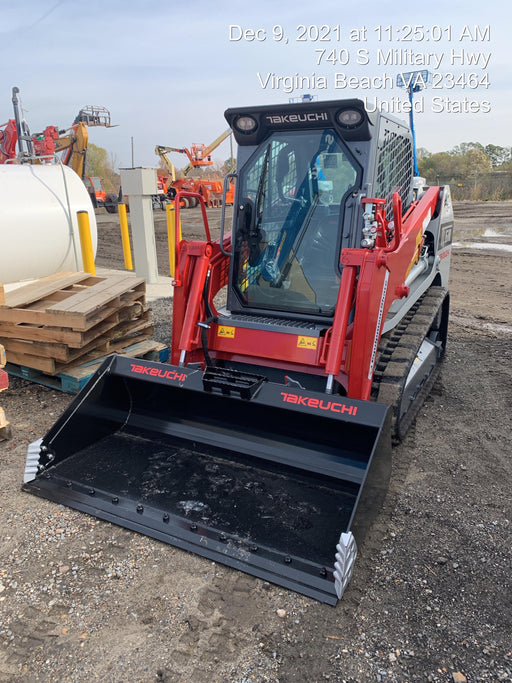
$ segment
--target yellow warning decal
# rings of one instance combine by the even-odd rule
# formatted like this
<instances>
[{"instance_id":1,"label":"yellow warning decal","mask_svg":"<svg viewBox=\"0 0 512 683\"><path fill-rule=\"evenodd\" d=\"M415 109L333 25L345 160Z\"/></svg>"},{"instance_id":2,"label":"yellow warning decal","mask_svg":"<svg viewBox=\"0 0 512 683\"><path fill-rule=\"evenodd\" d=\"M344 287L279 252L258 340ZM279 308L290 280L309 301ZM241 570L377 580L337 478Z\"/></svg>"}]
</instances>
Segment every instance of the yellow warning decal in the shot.
<instances>
[{"instance_id":1,"label":"yellow warning decal","mask_svg":"<svg viewBox=\"0 0 512 683\"><path fill-rule=\"evenodd\" d=\"M299 348L316 350L317 348L318 339L316 337L298 336L297 347Z\"/></svg>"},{"instance_id":2,"label":"yellow warning decal","mask_svg":"<svg viewBox=\"0 0 512 683\"><path fill-rule=\"evenodd\" d=\"M218 333L217 333L219 337L230 338L234 338L235 336L235 327L221 325L218 329Z\"/></svg>"},{"instance_id":3,"label":"yellow warning decal","mask_svg":"<svg viewBox=\"0 0 512 683\"><path fill-rule=\"evenodd\" d=\"M419 260L420 255L421 251L421 246L423 238L423 233L419 230L416 240L416 250L414 255L407 269L405 277L408 276L412 268Z\"/></svg>"}]
</instances>

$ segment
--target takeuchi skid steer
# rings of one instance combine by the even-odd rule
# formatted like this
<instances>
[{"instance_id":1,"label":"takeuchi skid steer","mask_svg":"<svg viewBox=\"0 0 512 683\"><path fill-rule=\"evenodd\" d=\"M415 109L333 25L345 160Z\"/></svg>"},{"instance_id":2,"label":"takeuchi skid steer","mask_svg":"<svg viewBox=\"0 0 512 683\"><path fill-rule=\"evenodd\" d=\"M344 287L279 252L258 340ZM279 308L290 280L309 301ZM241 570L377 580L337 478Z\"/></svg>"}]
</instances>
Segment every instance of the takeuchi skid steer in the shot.
<instances>
[{"instance_id":1,"label":"takeuchi skid steer","mask_svg":"<svg viewBox=\"0 0 512 683\"><path fill-rule=\"evenodd\" d=\"M238 144L238 156L236 180L236 196L231 233L212 241L203 204L205 241L176 240L171 365L115 356L109 357L46 436L28 449L25 489L332 604L340 598L352 572L357 545L377 512L388 485L392 442L403 437L432 385L445 348L448 318L448 282L453 222L449 187L426 187L413 174L413 144L408 126L382 113L367 113L360 99L229 109L225 115Z\"/></svg>"}]
</instances>

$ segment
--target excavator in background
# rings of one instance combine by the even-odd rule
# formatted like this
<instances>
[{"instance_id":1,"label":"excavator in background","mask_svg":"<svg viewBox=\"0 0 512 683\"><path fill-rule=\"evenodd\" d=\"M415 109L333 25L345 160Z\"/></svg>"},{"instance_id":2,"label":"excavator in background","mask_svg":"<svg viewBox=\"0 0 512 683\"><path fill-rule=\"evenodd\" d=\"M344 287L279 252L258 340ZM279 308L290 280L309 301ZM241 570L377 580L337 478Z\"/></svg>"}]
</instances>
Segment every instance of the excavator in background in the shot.
<instances>
[{"instance_id":1,"label":"excavator in background","mask_svg":"<svg viewBox=\"0 0 512 683\"><path fill-rule=\"evenodd\" d=\"M202 195L177 192L171 362L166 364L112 355L103 364L47 434L28 448L24 489L333 605L342 596L353 570L357 550L388 488L393 444L404 437L436 379L446 347L449 310L448 286L454 218L449 187L426 187L413 168L414 141L409 125L382 111L368 112L360 99L230 108L224 114L238 144L235 205L231 232L212 240ZM180 200L185 197L199 199L206 233L203 240L179 239Z\"/></svg>"},{"instance_id":2,"label":"excavator in background","mask_svg":"<svg viewBox=\"0 0 512 683\"><path fill-rule=\"evenodd\" d=\"M155 147L155 152L160 158L169 174L166 180L167 186L167 195L169 199L173 200L178 192L185 191L201 195L207 207L211 208L222 206L223 185L222 181L203 178L189 178L188 174L195 168L213 165L211 153L231 135L231 130L227 129L208 146L198 143L193 143L190 149L159 146ZM189 162L182 172L183 178L177 178L175 168L167 154L174 153L186 154ZM198 204L197 198L183 196L181 200L182 208L192 208ZM234 186L230 185L224 201L228 205L233 203L234 193Z\"/></svg>"},{"instance_id":3,"label":"excavator in background","mask_svg":"<svg viewBox=\"0 0 512 683\"><path fill-rule=\"evenodd\" d=\"M0 128L0 163L6 163L11 160L26 161L33 163L51 163L57 154L62 153L61 162L73 169L84 182L95 206L103 206L111 213L117 205L118 199L116 194L107 193L100 178L91 178L85 175L86 156L88 145L88 127L98 126L112 127L110 112L103 107L89 105L81 108L70 128L61 130L54 126L47 126L41 133L31 134L27 122L21 117L18 97L19 89L15 86L12 91L12 99L15 116ZM16 146L19 150L17 155Z\"/></svg>"}]
</instances>

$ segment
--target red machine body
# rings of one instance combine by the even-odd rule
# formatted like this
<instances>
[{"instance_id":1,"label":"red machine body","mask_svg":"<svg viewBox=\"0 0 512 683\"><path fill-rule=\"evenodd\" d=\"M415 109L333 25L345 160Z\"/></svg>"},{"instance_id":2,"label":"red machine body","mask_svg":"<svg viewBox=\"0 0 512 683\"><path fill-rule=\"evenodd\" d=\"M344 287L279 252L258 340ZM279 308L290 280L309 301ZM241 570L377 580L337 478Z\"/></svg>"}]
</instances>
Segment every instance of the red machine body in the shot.
<instances>
[{"instance_id":1,"label":"red machine body","mask_svg":"<svg viewBox=\"0 0 512 683\"><path fill-rule=\"evenodd\" d=\"M15 119L9 119L9 120L1 130L0 128L0 163L4 163L10 159L14 159L16 155L17 133Z\"/></svg>"},{"instance_id":2,"label":"red machine body","mask_svg":"<svg viewBox=\"0 0 512 683\"><path fill-rule=\"evenodd\" d=\"M424 221L433 215L439 200L440 187L430 187L420 200L414 202L402 218L400 197L395 193L393 205L394 236L388 243L385 236L389 223L382 213L378 214L378 233L381 244L373 249L343 249L339 257L343 268L335 316L324 337L317 338L274 331L263 331L227 325L208 319L218 315L214 300L219 291L228 284L229 257L222 252L219 241L212 241L203 202L206 241L177 241L173 317L172 362L177 365L183 352L187 354L187 363L204 362L202 328L197 323L207 324L207 343L209 356L213 359L282 368L291 373L299 371L327 377L332 374L350 397L369 401L378 344L382 331L382 325L394 300L406 297L409 293L405 280L412 266L418 262L422 247ZM176 199L176 220L179 221L181 192ZM230 237L225 237L223 246L225 251L229 250ZM187 194L202 201L201 195ZM366 203L374 203L380 200L366 199ZM350 313L354 309L356 313L350 321Z\"/></svg>"}]
</instances>

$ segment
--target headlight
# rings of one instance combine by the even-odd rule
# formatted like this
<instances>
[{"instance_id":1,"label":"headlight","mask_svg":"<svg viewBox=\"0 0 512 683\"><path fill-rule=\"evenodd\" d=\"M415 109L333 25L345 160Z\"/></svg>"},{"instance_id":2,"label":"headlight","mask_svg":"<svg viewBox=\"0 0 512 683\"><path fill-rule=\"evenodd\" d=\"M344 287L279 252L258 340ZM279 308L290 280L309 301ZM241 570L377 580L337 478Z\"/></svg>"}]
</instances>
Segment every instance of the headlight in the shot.
<instances>
[{"instance_id":1,"label":"headlight","mask_svg":"<svg viewBox=\"0 0 512 683\"><path fill-rule=\"evenodd\" d=\"M237 118L234 123L235 128L240 132L246 134L252 133L256 129L257 125L257 121L251 116L246 115L242 115Z\"/></svg>"},{"instance_id":2,"label":"headlight","mask_svg":"<svg viewBox=\"0 0 512 683\"><path fill-rule=\"evenodd\" d=\"M355 128L361 123L363 119L363 115L361 111L356 109L345 109L337 113L336 117L339 124L344 128Z\"/></svg>"}]
</instances>

